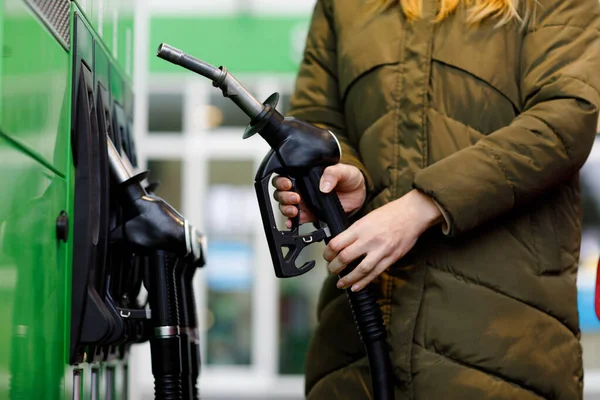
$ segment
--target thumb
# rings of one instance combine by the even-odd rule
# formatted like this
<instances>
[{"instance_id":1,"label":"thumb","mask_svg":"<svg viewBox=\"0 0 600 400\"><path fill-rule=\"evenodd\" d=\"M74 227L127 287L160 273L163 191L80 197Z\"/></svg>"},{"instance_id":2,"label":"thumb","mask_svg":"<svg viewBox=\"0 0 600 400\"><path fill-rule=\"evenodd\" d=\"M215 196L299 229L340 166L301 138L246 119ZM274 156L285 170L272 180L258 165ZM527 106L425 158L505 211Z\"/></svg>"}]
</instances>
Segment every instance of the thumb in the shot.
<instances>
[{"instance_id":1,"label":"thumb","mask_svg":"<svg viewBox=\"0 0 600 400\"><path fill-rule=\"evenodd\" d=\"M320 190L324 193L328 193L332 191L343 177L345 173L345 167L341 164L335 164L337 165L330 166L325 169L321 178L320 185Z\"/></svg>"}]
</instances>

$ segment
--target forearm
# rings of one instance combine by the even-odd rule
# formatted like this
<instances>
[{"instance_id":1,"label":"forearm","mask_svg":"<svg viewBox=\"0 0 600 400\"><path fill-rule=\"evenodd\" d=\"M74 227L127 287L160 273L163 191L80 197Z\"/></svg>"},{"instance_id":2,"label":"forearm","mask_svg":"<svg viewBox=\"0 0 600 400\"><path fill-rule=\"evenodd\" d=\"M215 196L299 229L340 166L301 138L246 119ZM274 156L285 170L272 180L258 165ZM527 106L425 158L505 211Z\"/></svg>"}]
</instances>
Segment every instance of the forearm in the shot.
<instances>
[{"instance_id":1,"label":"forearm","mask_svg":"<svg viewBox=\"0 0 600 400\"><path fill-rule=\"evenodd\" d=\"M510 126L501 129L482 139L476 144L460 151L418 172L415 177L414 187L431 196L439 205L446 215L448 226L446 233L451 235L470 230L510 210L535 200L549 189L572 176L582 166L590 152L595 136L598 111L596 105L600 99L594 99L586 103L581 99L561 99L541 103L516 119Z\"/></svg>"}]
</instances>

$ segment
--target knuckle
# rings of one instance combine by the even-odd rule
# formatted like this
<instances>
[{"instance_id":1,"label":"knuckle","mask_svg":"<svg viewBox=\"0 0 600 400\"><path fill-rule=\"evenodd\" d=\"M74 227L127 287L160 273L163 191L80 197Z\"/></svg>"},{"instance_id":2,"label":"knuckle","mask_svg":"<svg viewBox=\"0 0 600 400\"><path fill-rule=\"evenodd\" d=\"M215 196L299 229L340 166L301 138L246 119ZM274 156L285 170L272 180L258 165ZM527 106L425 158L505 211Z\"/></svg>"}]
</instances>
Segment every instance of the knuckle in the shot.
<instances>
[{"instance_id":1,"label":"knuckle","mask_svg":"<svg viewBox=\"0 0 600 400\"><path fill-rule=\"evenodd\" d=\"M358 269L361 274L366 274L370 272L371 271L371 267L367 264L365 263L363 263L359 265L357 269Z\"/></svg>"},{"instance_id":2,"label":"knuckle","mask_svg":"<svg viewBox=\"0 0 600 400\"><path fill-rule=\"evenodd\" d=\"M338 256L340 261L344 264L347 264L349 261L350 263L350 256L348 252L346 251L342 251Z\"/></svg>"},{"instance_id":3,"label":"knuckle","mask_svg":"<svg viewBox=\"0 0 600 400\"><path fill-rule=\"evenodd\" d=\"M386 241L383 246L383 247L386 251L386 253L389 253L396 250L396 246L390 241Z\"/></svg>"},{"instance_id":4,"label":"knuckle","mask_svg":"<svg viewBox=\"0 0 600 400\"><path fill-rule=\"evenodd\" d=\"M341 249L341 248L339 243L340 242L334 239L329 243L329 247L333 252L338 253Z\"/></svg>"},{"instance_id":5,"label":"knuckle","mask_svg":"<svg viewBox=\"0 0 600 400\"><path fill-rule=\"evenodd\" d=\"M389 252L390 250L394 250L397 246L395 244L393 240L392 240L388 237L379 238L381 239L381 246Z\"/></svg>"}]
</instances>

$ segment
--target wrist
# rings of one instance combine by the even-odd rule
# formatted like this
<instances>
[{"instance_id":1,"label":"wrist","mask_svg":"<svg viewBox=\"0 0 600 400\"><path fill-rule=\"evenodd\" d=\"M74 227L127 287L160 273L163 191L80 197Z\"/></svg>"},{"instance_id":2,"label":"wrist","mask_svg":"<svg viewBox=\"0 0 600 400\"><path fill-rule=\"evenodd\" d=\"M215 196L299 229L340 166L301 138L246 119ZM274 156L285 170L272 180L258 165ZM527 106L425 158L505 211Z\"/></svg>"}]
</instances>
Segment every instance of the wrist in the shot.
<instances>
[{"instance_id":1,"label":"wrist","mask_svg":"<svg viewBox=\"0 0 600 400\"><path fill-rule=\"evenodd\" d=\"M432 197L414 188L410 193L416 198L417 210L419 217L423 223L423 231L428 229L443 222L444 218L442 212L436 204Z\"/></svg>"}]
</instances>

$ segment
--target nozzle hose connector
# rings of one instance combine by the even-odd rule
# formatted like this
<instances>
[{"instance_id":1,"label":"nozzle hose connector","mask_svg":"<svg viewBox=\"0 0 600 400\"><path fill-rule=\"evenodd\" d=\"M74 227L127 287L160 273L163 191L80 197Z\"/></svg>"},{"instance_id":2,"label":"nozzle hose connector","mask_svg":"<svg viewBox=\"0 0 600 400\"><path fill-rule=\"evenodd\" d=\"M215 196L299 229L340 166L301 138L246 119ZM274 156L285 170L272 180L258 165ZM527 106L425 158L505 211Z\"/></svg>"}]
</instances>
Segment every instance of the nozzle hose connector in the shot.
<instances>
[{"instance_id":1,"label":"nozzle hose connector","mask_svg":"<svg viewBox=\"0 0 600 400\"><path fill-rule=\"evenodd\" d=\"M157 51L157 56L165 60L199 74L211 80L214 86L220 88L225 98L230 98L252 121L264 111L264 105L254 97L233 75L229 74L225 67L217 68L186 53L174 47L164 43L161 43Z\"/></svg>"}]
</instances>

